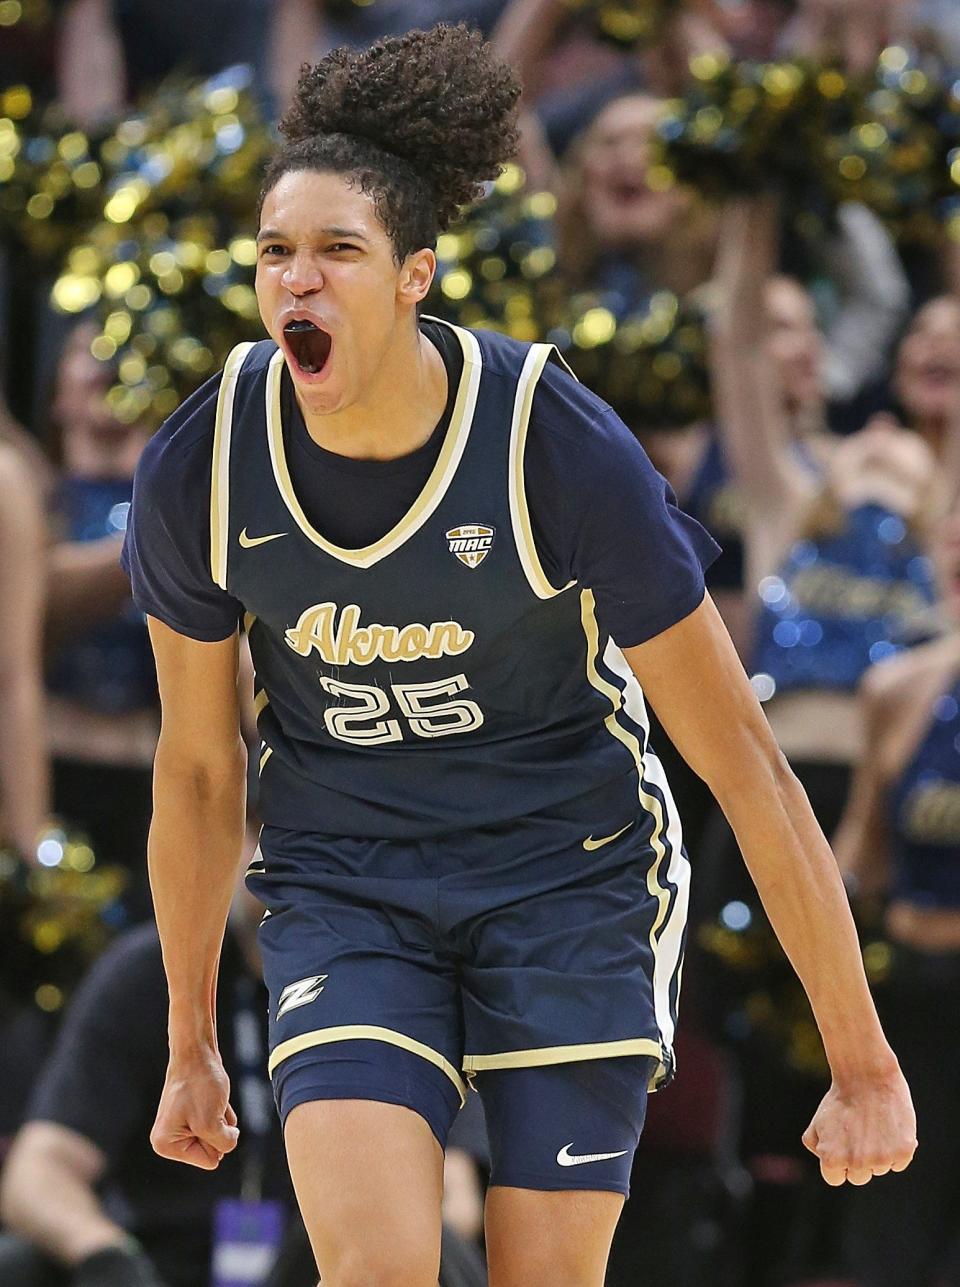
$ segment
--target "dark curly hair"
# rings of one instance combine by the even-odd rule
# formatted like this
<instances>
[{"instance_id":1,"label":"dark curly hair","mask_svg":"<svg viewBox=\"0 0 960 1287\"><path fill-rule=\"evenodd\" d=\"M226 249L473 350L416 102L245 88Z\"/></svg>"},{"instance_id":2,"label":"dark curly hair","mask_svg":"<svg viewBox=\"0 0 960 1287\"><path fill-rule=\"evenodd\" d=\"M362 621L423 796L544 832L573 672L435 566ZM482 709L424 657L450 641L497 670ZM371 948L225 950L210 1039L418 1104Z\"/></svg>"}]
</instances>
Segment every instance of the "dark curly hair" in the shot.
<instances>
[{"instance_id":1,"label":"dark curly hair","mask_svg":"<svg viewBox=\"0 0 960 1287\"><path fill-rule=\"evenodd\" d=\"M509 67L493 58L481 34L466 27L442 25L381 40L361 52L339 47L314 66L303 66L292 105L279 125L286 142L268 167L260 203L286 172L308 170L348 175L373 201L378 216L392 243L398 264L412 251L435 245L438 234L481 192L484 181L496 178L517 147L516 106L521 91Z\"/></svg>"}]
</instances>

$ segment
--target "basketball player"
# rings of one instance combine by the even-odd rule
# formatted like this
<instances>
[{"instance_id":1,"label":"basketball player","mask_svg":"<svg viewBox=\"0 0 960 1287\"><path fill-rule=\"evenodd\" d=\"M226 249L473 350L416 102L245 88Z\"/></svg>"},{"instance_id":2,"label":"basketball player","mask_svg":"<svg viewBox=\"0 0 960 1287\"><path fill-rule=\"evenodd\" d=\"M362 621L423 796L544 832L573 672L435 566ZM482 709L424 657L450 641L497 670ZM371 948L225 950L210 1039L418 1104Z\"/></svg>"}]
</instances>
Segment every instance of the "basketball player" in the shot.
<instances>
[{"instance_id":1,"label":"basketball player","mask_svg":"<svg viewBox=\"0 0 960 1287\"><path fill-rule=\"evenodd\" d=\"M470 1075L485 1104L493 1153L486 1240L493 1287L594 1287L600 1283L644 1116L646 1090L670 1079L689 871L671 795L648 739L642 684L673 740L714 791L734 826L774 924L812 999L835 1079L805 1138L834 1185L906 1167L916 1143L909 1092L876 1020L834 860L773 740L702 582L717 547L681 513L637 443L609 408L571 377L551 349L417 318L435 271L434 239L515 146L516 83L466 28L439 28L329 57L303 73L262 201L256 293L270 340L233 351L221 375L188 400L149 445L138 475L126 552L138 602L149 615L163 705L149 865L171 994L169 1071L152 1139L160 1154L211 1169L238 1139L212 1017L218 954L242 837L244 762L237 719L237 625L245 621L258 677L263 852L247 879L269 909L260 934L271 1001L270 1067L294 1182L325 1286L427 1287L437 1282L443 1144Z\"/></svg>"}]
</instances>

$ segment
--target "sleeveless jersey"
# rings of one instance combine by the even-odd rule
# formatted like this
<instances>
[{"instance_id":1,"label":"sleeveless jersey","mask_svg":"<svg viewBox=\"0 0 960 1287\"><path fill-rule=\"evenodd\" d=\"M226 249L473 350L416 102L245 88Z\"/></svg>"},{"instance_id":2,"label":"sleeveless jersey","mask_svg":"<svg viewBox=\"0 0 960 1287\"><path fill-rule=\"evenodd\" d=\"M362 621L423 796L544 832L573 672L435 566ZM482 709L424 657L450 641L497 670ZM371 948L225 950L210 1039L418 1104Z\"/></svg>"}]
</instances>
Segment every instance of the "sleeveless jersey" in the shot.
<instances>
[{"instance_id":1,"label":"sleeveless jersey","mask_svg":"<svg viewBox=\"0 0 960 1287\"><path fill-rule=\"evenodd\" d=\"M960 681L935 702L931 724L905 771L890 791L889 802L894 842L894 894L918 906L960 908Z\"/></svg>"},{"instance_id":2,"label":"sleeveless jersey","mask_svg":"<svg viewBox=\"0 0 960 1287\"><path fill-rule=\"evenodd\" d=\"M779 574L764 579L760 586L761 606L757 620L753 667L755 684L761 679L769 694L813 687L853 691L868 666L917 641L916 623L936 600L932 568L910 536L902 519L880 506L868 503L851 511L842 530L834 536L797 542Z\"/></svg>"},{"instance_id":3,"label":"sleeveless jersey","mask_svg":"<svg viewBox=\"0 0 960 1287\"><path fill-rule=\"evenodd\" d=\"M647 722L642 694L622 654L598 625L590 590L549 585L536 554L524 489L523 454L534 391L546 363L561 361L550 346L521 344L500 335L456 329L465 362L451 422L433 472L415 504L387 535L362 550L339 549L312 527L290 485L281 419L281 381L287 379L282 353L269 341L235 350L224 369L214 437L211 506L211 564L214 580L243 605L256 674L263 821L280 827L345 836L413 840L508 822L609 788L662 858L668 829L671 853L681 862L678 828L658 759L647 751Z\"/></svg>"}]
</instances>

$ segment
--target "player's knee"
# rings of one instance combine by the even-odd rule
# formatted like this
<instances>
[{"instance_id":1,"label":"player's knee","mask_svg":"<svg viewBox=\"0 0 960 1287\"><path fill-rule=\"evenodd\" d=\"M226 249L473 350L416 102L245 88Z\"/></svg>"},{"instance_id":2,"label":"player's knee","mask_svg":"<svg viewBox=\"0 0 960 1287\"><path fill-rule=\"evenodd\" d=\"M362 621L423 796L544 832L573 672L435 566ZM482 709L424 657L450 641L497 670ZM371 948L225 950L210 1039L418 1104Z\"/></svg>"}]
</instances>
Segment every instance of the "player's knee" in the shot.
<instances>
[{"instance_id":1,"label":"player's knee","mask_svg":"<svg viewBox=\"0 0 960 1287\"><path fill-rule=\"evenodd\" d=\"M423 1249L397 1245L365 1246L359 1243L344 1251L336 1265L325 1270L321 1264L323 1287L436 1287L439 1273L439 1254L425 1253Z\"/></svg>"},{"instance_id":2,"label":"player's knee","mask_svg":"<svg viewBox=\"0 0 960 1287\"><path fill-rule=\"evenodd\" d=\"M562 1283L564 1287L598 1287L604 1280L603 1270L591 1265L559 1263L555 1261L534 1266L524 1265L515 1265L491 1267L488 1279L489 1287L556 1287Z\"/></svg>"}]
</instances>

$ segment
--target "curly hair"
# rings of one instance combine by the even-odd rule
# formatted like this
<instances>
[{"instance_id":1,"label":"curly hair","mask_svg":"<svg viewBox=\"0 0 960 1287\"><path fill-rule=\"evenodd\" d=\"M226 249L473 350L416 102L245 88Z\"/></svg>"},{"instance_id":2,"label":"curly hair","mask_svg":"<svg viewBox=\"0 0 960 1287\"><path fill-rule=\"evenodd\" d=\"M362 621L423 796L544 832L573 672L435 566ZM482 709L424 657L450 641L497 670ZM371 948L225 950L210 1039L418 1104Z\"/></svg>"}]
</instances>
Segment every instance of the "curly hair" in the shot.
<instances>
[{"instance_id":1,"label":"curly hair","mask_svg":"<svg viewBox=\"0 0 960 1287\"><path fill-rule=\"evenodd\" d=\"M284 173L309 170L347 175L372 199L378 216L392 243L398 264L412 251L434 245L439 233L482 192L483 182L496 178L519 144L516 117L520 88L508 66L493 59L481 34L466 27L443 25L382 40L362 51L337 48L315 66L303 66L293 103L279 125L286 142L267 168L260 204Z\"/></svg>"}]
</instances>

